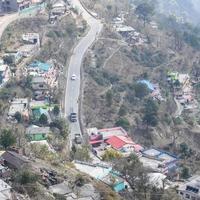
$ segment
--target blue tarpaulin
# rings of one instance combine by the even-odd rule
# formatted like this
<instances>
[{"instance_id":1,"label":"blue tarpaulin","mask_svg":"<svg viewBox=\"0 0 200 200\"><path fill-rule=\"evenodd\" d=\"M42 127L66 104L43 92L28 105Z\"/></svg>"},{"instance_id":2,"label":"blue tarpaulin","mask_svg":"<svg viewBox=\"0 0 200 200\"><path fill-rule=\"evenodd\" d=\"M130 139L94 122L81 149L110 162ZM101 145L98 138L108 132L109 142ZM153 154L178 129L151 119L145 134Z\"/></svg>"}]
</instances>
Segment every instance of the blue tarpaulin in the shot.
<instances>
[{"instance_id":1,"label":"blue tarpaulin","mask_svg":"<svg viewBox=\"0 0 200 200\"><path fill-rule=\"evenodd\" d=\"M149 89L153 91L154 91L154 87L152 83L150 81L146 80L141 80L137 82L145 84L148 88Z\"/></svg>"},{"instance_id":2,"label":"blue tarpaulin","mask_svg":"<svg viewBox=\"0 0 200 200\"><path fill-rule=\"evenodd\" d=\"M34 62L29 65L29 66L33 68L37 68L37 66L40 70L44 71L48 71L51 66L50 64L41 62L39 61L34 61Z\"/></svg>"}]
</instances>

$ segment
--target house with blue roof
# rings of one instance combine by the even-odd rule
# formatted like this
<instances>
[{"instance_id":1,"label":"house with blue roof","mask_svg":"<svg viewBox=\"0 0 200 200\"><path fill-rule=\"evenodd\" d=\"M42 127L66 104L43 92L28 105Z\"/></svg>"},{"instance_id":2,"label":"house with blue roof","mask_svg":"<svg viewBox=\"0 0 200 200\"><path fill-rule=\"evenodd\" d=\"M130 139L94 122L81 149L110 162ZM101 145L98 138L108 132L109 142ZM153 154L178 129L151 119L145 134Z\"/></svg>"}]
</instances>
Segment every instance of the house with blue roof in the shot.
<instances>
[{"instance_id":1,"label":"house with blue roof","mask_svg":"<svg viewBox=\"0 0 200 200\"><path fill-rule=\"evenodd\" d=\"M35 60L37 61L32 62L29 66L28 65L29 71L33 70L37 71L36 70L39 72L48 72L51 67L52 66L48 63L46 63L39 61Z\"/></svg>"},{"instance_id":2,"label":"house with blue roof","mask_svg":"<svg viewBox=\"0 0 200 200\"><path fill-rule=\"evenodd\" d=\"M166 175L171 176L177 175L179 167L178 162L179 160L177 156L168 152L154 148L149 148L151 149L146 149L142 151L142 156L140 159L144 166L149 168L153 170L153 171L160 172Z\"/></svg>"}]
</instances>

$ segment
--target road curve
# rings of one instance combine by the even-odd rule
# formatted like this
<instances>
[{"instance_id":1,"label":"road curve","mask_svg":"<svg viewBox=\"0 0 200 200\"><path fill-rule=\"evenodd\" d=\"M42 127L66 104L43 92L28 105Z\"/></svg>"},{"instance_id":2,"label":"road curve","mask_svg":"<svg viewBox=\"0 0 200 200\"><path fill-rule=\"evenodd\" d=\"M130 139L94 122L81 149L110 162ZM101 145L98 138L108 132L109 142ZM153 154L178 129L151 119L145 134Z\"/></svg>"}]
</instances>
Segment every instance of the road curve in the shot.
<instances>
[{"instance_id":1,"label":"road curve","mask_svg":"<svg viewBox=\"0 0 200 200\"><path fill-rule=\"evenodd\" d=\"M73 6L78 9L79 12L86 21L90 28L87 34L82 38L80 40L74 49L71 57L68 69L67 76L67 82L65 94L64 111L65 117L68 117L72 111L78 113L79 103L78 101L80 93L81 79L80 74L82 63L84 56L88 49L96 39L99 34L101 31L103 26L101 22L90 15L83 7L79 1L80 0L73 0L72 3ZM70 148L74 138L74 134L78 133L81 134L80 121L79 123L79 119L76 123L69 123L70 135L69 133ZM74 81L71 80L71 77L74 73L77 77L78 78Z\"/></svg>"},{"instance_id":2,"label":"road curve","mask_svg":"<svg viewBox=\"0 0 200 200\"><path fill-rule=\"evenodd\" d=\"M0 17L0 38L1 38L4 31L10 23L17 19L18 17L18 13L13 13L15 14L8 14Z\"/></svg>"}]
</instances>

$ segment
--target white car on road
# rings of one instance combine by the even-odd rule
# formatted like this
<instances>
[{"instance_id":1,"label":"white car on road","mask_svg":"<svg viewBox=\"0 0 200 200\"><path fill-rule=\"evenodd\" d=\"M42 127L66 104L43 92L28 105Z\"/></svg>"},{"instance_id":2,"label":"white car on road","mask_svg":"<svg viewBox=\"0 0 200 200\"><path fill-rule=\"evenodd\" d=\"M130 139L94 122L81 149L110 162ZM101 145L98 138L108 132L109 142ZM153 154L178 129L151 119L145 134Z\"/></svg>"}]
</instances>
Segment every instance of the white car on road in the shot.
<instances>
[{"instance_id":1,"label":"white car on road","mask_svg":"<svg viewBox=\"0 0 200 200\"><path fill-rule=\"evenodd\" d=\"M71 80L76 80L76 78L77 78L75 74L74 73L71 77Z\"/></svg>"}]
</instances>

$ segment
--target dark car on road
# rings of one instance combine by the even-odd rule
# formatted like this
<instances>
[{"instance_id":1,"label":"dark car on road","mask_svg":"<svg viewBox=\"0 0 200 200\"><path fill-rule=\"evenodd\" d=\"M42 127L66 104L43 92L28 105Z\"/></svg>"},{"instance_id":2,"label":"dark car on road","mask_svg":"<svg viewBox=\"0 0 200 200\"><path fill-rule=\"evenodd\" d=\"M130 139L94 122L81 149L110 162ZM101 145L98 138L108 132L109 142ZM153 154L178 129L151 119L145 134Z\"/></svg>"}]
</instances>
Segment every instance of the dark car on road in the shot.
<instances>
[{"instance_id":1,"label":"dark car on road","mask_svg":"<svg viewBox=\"0 0 200 200\"><path fill-rule=\"evenodd\" d=\"M82 143L82 139L80 134L75 134L75 136L74 140L76 144L81 144Z\"/></svg>"},{"instance_id":2,"label":"dark car on road","mask_svg":"<svg viewBox=\"0 0 200 200\"><path fill-rule=\"evenodd\" d=\"M77 114L73 112L73 113L70 114L70 121L73 122L77 122Z\"/></svg>"}]
</instances>

